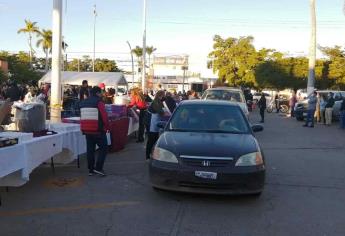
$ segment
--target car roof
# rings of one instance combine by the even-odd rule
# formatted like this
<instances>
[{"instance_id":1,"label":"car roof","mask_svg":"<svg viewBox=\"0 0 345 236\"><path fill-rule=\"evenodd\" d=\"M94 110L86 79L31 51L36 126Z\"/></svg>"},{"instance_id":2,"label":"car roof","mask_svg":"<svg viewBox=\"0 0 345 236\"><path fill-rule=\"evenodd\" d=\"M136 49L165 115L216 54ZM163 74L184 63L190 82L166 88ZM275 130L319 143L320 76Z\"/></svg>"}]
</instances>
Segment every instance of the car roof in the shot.
<instances>
[{"instance_id":1,"label":"car roof","mask_svg":"<svg viewBox=\"0 0 345 236\"><path fill-rule=\"evenodd\" d=\"M180 105L220 105L225 106L240 107L238 103L239 102L235 102L220 100L185 100L181 102Z\"/></svg>"},{"instance_id":2,"label":"car roof","mask_svg":"<svg viewBox=\"0 0 345 236\"><path fill-rule=\"evenodd\" d=\"M242 90L238 88L226 87L217 87L215 88L210 88L205 91L209 91L222 90L232 91L235 91L242 92Z\"/></svg>"}]
</instances>

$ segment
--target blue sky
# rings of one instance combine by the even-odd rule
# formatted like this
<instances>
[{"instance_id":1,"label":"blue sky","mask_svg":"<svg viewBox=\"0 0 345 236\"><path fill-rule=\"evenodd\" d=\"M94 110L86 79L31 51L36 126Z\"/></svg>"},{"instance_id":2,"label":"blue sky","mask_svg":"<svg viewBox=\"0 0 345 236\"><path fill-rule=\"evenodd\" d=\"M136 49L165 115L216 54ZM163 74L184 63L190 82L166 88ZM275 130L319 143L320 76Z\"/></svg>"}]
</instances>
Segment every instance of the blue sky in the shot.
<instances>
[{"instance_id":1,"label":"blue sky","mask_svg":"<svg viewBox=\"0 0 345 236\"><path fill-rule=\"evenodd\" d=\"M148 0L148 10L147 33L148 45L153 45L158 49L156 54L190 54L192 63L197 67L204 66L208 52L212 49L212 37L216 34L226 37L252 35L255 39L255 44L257 48L263 47L276 49L294 54L307 53L309 40L309 0L176 0L172 1L158 0ZM77 57L92 51L92 29L93 21L92 6L97 3L98 14L97 23L97 56L102 57L108 57L121 60L125 60L129 56L126 41L130 41L133 46L141 44L142 32L142 0L127 0L123 1L107 0L67 0L67 6L64 10L64 31L65 39L69 45L68 52L70 57ZM51 12L53 0L0 0L0 20L2 24L0 43L0 50L18 51L27 49L26 39L24 35L18 35L17 30L24 25L24 19L36 21L41 28L51 28ZM343 0L317 0L318 30L318 43L325 46L344 45L345 39L345 17L343 13Z\"/></svg>"}]
</instances>

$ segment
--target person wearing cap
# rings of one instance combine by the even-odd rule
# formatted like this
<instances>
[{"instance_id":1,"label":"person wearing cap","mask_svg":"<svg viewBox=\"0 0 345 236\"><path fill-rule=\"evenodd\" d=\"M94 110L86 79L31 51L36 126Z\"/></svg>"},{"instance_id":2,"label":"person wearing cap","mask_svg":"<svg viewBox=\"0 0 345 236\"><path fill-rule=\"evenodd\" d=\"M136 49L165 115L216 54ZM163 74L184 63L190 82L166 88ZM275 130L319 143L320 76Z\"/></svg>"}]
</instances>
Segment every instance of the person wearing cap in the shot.
<instances>
[{"instance_id":1,"label":"person wearing cap","mask_svg":"<svg viewBox=\"0 0 345 236\"><path fill-rule=\"evenodd\" d=\"M96 174L102 176L106 175L103 169L104 164L106 156L108 150L106 133L110 131L109 124L104 102L102 100L102 90L96 86L91 89L90 93L90 97L80 102L81 119L80 120L81 130L86 137L87 147L87 156L88 162L89 176ZM96 143L99 148L99 153L96 164L95 161L95 151Z\"/></svg>"},{"instance_id":2,"label":"person wearing cap","mask_svg":"<svg viewBox=\"0 0 345 236\"><path fill-rule=\"evenodd\" d=\"M314 126L314 116L316 108L317 100L317 92L315 91L309 95L308 98L308 105L307 116L305 124L302 126L306 127L310 127L313 128Z\"/></svg>"},{"instance_id":3,"label":"person wearing cap","mask_svg":"<svg viewBox=\"0 0 345 236\"><path fill-rule=\"evenodd\" d=\"M107 98L106 100L107 91L106 93L106 87L104 83L100 83L99 86L99 87L101 90L101 94L102 96L101 97L104 103L106 103Z\"/></svg>"}]
</instances>

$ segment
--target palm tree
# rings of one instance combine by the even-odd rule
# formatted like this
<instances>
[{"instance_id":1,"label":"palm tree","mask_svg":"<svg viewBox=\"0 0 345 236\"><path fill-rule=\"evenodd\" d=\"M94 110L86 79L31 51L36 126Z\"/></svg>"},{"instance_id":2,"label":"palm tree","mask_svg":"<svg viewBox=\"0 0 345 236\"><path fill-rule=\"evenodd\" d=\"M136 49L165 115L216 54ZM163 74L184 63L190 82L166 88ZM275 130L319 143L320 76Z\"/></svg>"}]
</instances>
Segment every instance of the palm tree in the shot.
<instances>
[{"instance_id":1,"label":"palm tree","mask_svg":"<svg viewBox=\"0 0 345 236\"><path fill-rule=\"evenodd\" d=\"M148 53L149 59L149 67L151 67L151 54L157 50L157 48L154 48L152 45L151 47L147 47L146 50L147 55Z\"/></svg>"},{"instance_id":2,"label":"palm tree","mask_svg":"<svg viewBox=\"0 0 345 236\"><path fill-rule=\"evenodd\" d=\"M307 89L308 95L312 93L314 89L315 79L315 73L316 53L316 14L315 1L317 0L310 0L311 23L311 38L309 52L309 69L308 82Z\"/></svg>"},{"instance_id":3,"label":"palm tree","mask_svg":"<svg viewBox=\"0 0 345 236\"><path fill-rule=\"evenodd\" d=\"M134 53L137 58L138 64L138 68L140 67L142 63L141 64L141 60L143 53L143 48L142 48L138 46L135 47L137 48L132 49L133 54Z\"/></svg>"},{"instance_id":4,"label":"palm tree","mask_svg":"<svg viewBox=\"0 0 345 236\"><path fill-rule=\"evenodd\" d=\"M37 42L36 45L38 47L42 47L42 48L46 55L45 62L45 72L47 72L48 71L49 55L51 53L52 49L52 32L51 30L47 30L43 29L39 34L40 38Z\"/></svg>"},{"instance_id":5,"label":"palm tree","mask_svg":"<svg viewBox=\"0 0 345 236\"><path fill-rule=\"evenodd\" d=\"M140 63L140 58L142 57L143 53L143 48L142 48L138 46L135 47L137 48L132 49L132 52L136 55L138 62L139 65Z\"/></svg>"},{"instance_id":6,"label":"palm tree","mask_svg":"<svg viewBox=\"0 0 345 236\"><path fill-rule=\"evenodd\" d=\"M32 34L39 34L40 32L38 27L36 26L37 22L32 22L29 20L25 20L25 27L18 30L17 34L23 33L28 34L28 42L30 50L29 55L30 61L30 65L32 65L32 59L34 51L32 47Z\"/></svg>"}]
</instances>

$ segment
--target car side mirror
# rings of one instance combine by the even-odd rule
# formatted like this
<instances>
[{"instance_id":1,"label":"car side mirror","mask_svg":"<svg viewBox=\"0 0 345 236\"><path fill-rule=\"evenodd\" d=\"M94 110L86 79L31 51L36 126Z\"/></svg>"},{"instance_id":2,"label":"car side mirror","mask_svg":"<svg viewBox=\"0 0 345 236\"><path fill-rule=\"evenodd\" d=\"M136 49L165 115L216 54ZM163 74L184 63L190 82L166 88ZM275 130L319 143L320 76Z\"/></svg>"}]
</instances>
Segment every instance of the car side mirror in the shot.
<instances>
[{"instance_id":1,"label":"car side mirror","mask_svg":"<svg viewBox=\"0 0 345 236\"><path fill-rule=\"evenodd\" d=\"M167 124L167 122L165 121L161 121L157 123L157 127L161 129L165 129L165 128Z\"/></svg>"},{"instance_id":2,"label":"car side mirror","mask_svg":"<svg viewBox=\"0 0 345 236\"><path fill-rule=\"evenodd\" d=\"M260 132L264 130L264 127L262 125L256 124L257 125L252 125L251 127L253 132Z\"/></svg>"}]
</instances>

